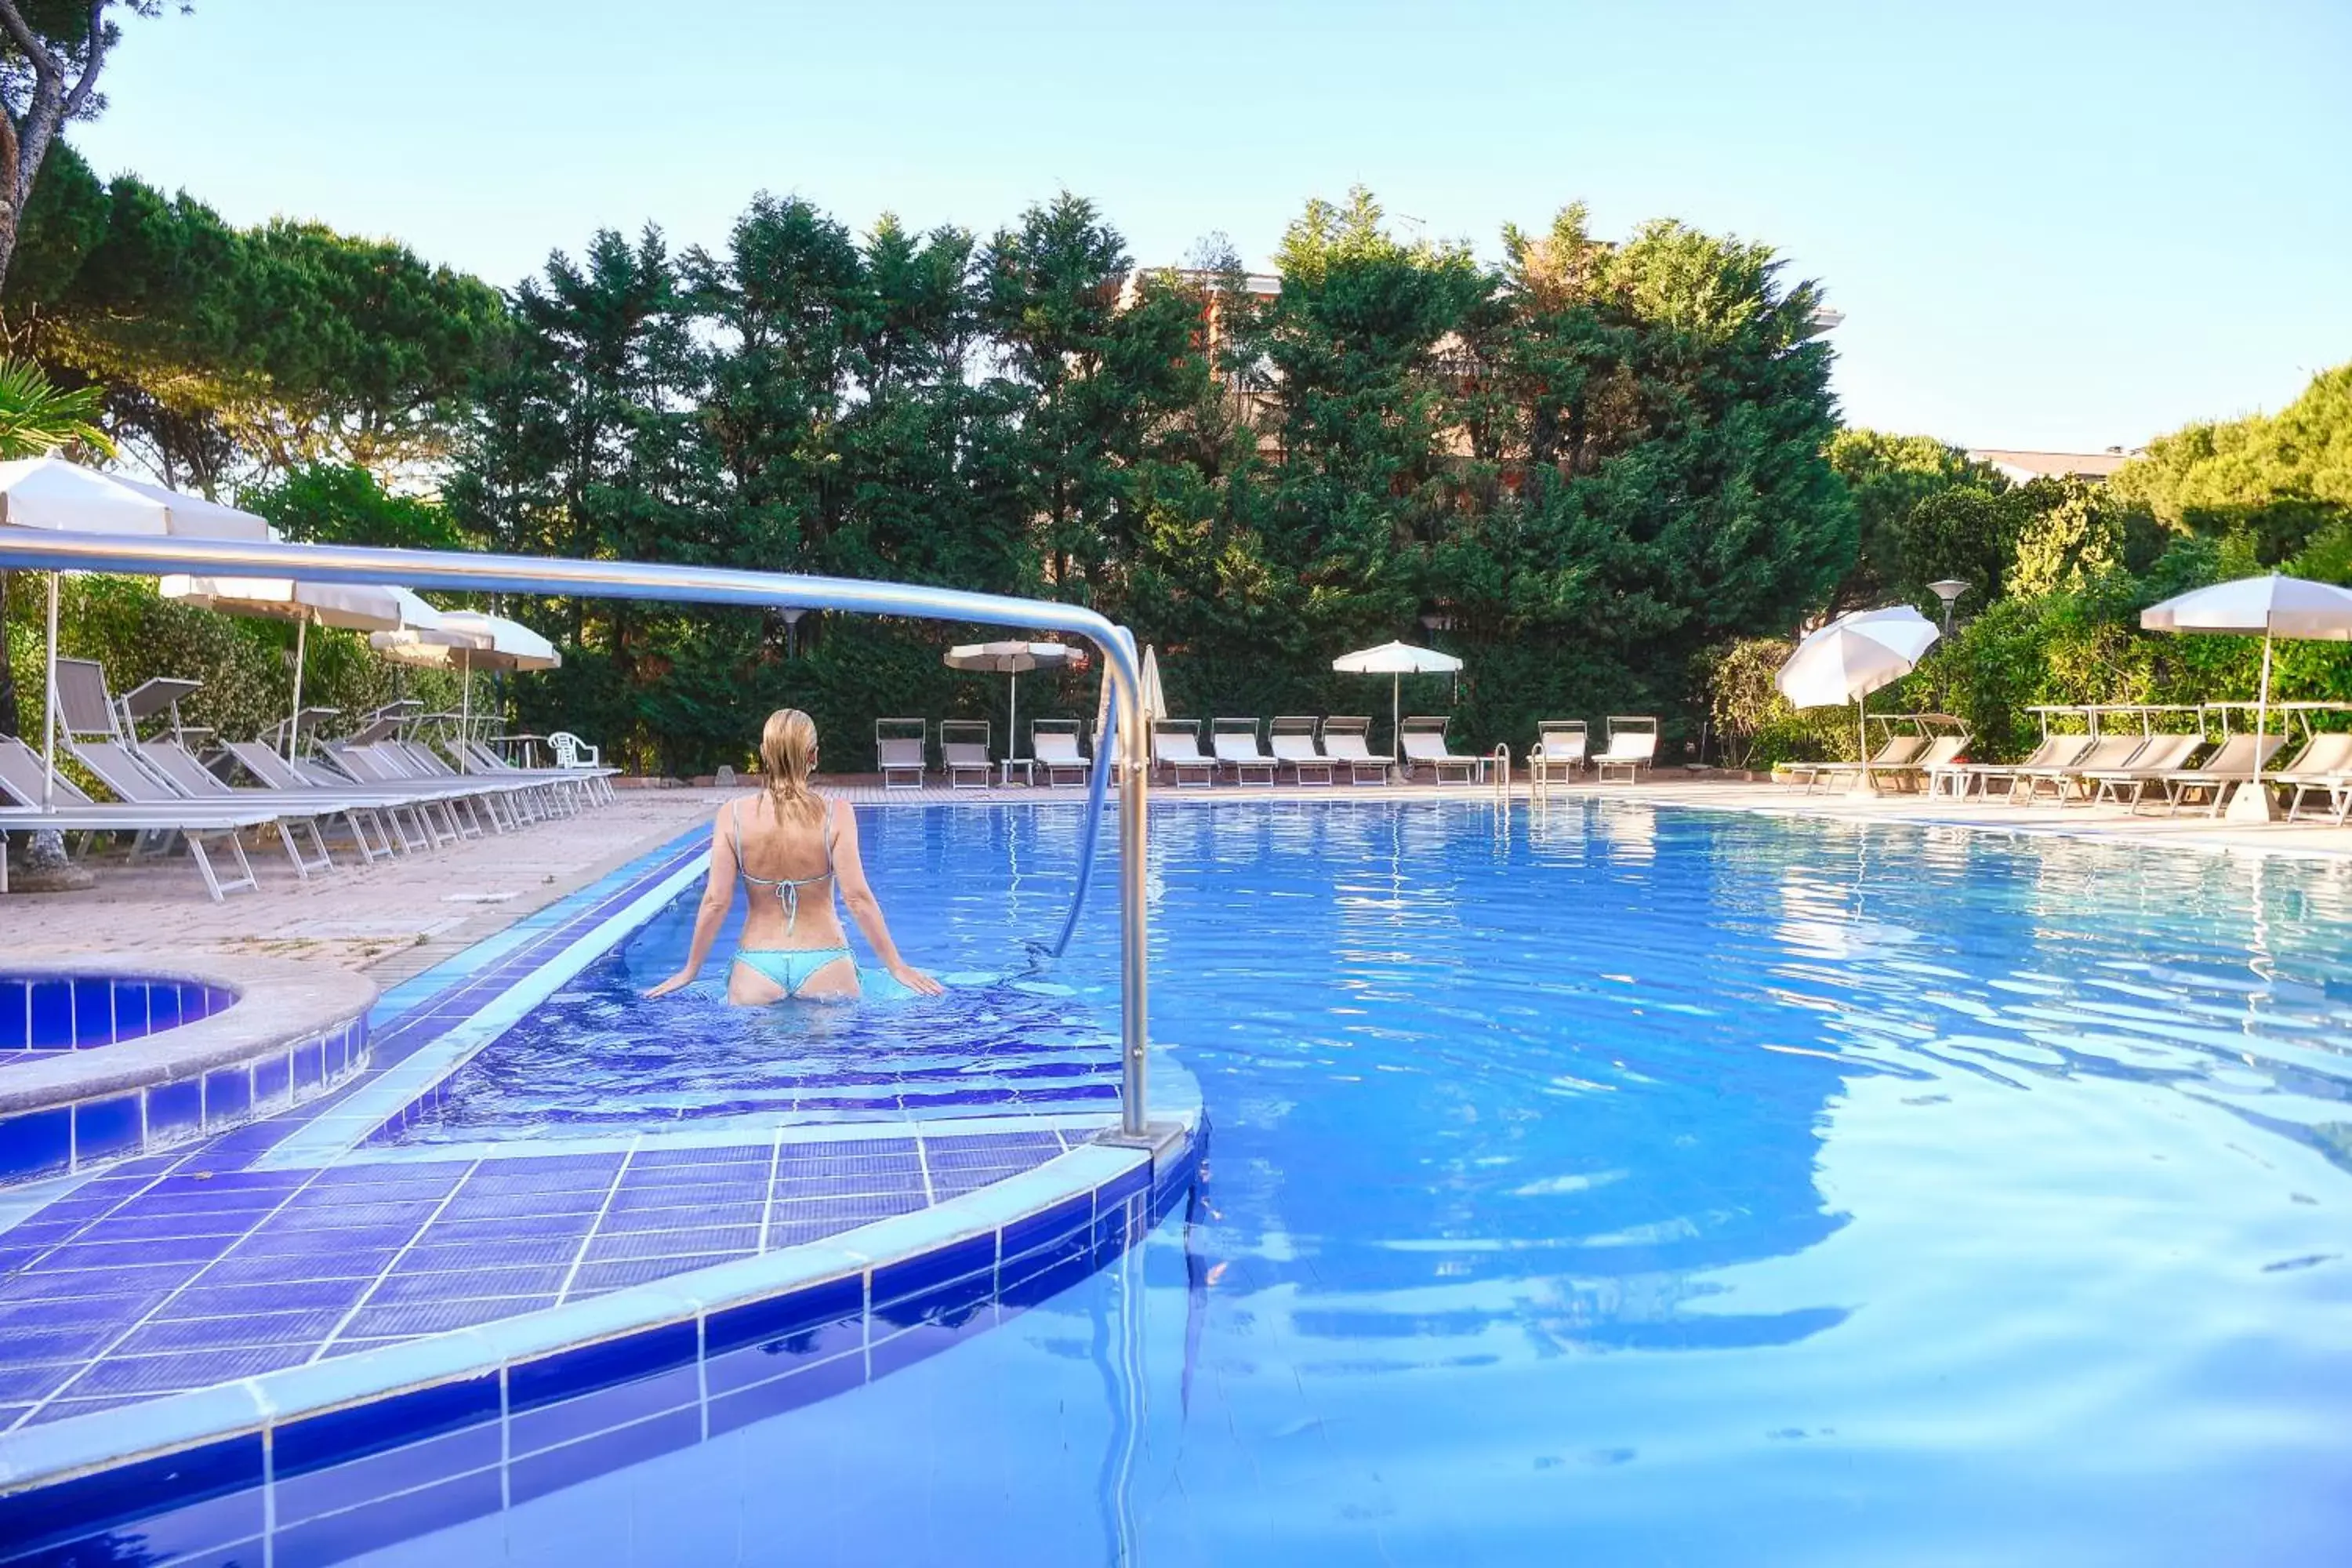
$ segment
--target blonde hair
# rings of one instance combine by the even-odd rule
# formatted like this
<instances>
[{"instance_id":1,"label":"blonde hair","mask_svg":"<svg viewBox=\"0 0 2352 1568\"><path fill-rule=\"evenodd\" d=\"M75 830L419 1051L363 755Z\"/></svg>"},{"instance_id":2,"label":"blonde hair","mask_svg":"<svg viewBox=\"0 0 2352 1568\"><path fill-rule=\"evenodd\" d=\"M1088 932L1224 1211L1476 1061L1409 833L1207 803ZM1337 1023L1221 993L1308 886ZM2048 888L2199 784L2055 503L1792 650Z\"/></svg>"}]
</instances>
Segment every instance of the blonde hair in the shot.
<instances>
[{"instance_id":1,"label":"blonde hair","mask_svg":"<svg viewBox=\"0 0 2352 1568\"><path fill-rule=\"evenodd\" d=\"M817 731L813 720L803 710L784 708L771 714L763 727L758 753L767 792L778 820L817 821L822 816L824 805L808 784L817 751Z\"/></svg>"}]
</instances>

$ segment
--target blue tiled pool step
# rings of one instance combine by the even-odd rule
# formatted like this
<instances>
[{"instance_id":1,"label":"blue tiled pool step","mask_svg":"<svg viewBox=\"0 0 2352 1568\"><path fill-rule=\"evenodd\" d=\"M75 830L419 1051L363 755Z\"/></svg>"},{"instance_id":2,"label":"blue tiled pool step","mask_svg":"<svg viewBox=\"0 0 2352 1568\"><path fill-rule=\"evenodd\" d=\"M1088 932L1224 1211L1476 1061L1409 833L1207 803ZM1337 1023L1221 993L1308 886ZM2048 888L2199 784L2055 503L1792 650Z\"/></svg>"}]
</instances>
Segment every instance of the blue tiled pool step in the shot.
<instances>
[{"instance_id":1,"label":"blue tiled pool step","mask_svg":"<svg viewBox=\"0 0 2352 1568\"><path fill-rule=\"evenodd\" d=\"M1089 1144L940 1205L808 1245L604 1296L593 1301L245 1379L146 1405L140 1413L143 1449L123 1449L125 1429L87 1420L33 1429L4 1440L0 1540L15 1549L0 1563L61 1563L121 1547L117 1527L133 1521L152 1561L327 1563L516 1503L862 1384L943 1350L1071 1286L1133 1245L1192 1190L1202 1134L1197 1131L1159 1156Z\"/></svg>"}]
</instances>

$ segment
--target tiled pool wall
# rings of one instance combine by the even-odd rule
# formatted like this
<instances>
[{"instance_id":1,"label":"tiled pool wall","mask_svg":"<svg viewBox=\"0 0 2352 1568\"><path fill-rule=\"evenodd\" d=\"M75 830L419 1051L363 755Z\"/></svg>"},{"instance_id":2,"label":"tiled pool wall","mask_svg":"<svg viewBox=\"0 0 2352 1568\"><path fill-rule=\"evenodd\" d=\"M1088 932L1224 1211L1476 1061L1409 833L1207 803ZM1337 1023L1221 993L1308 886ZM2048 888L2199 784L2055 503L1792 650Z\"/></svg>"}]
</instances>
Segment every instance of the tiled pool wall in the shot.
<instances>
[{"instance_id":1,"label":"tiled pool wall","mask_svg":"<svg viewBox=\"0 0 2352 1568\"><path fill-rule=\"evenodd\" d=\"M442 1375L379 1394L367 1393L371 1357L327 1363L195 1395L150 1426L163 1447L174 1419L194 1431L228 1429L223 1400L247 1407L247 1429L170 1451L96 1458L66 1479L0 1499L0 1563L109 1562L134 1542L145 1562L330 1563L509 1507L855 1388L947 1349L1073 1287L1138 1243L1194 1192L1207 1130L1197 1122L1184 1141L1158 1155L1094 1147L1069 1155L1116 1173L1024 1212L1009 1193L994 1204L999 1217L912 1253L867 1263L846 1252L837 1271L749 1300L737 1271L764 1268L764 1258L604 1298L591 1308L639 1321L590 1342L549 1347L555 1319L581 1309L490 1324L382 1353L439 1356Z\"/></svg>"},{"instance_id":2,"label":"tiled pool wall","mask_svg":"<svg viewBox=\"0 0 2352 1568\"><path fill-rule=\"evenodd\" d=\"M236 991L197 981L133 976L43 974L0 974L0 1068L60 1051L92 1048L142 1037L214 1016L237 1002Z\"/></svg>"},{"instance_id":3,"label":"tiled pool wall","mask_svg":"<svg viewBox=\"0 0 2352 1568\"><path fill-rule=\"evenodd\" d=\"M183 1144L290 1108L333 1089L366 1066L370 1023L363 1014L291 1038L248 1060L191 1071L134 1089L19 1112L0 1120L0 1186L71 1173Z\"/></svg>"}]
</instances>

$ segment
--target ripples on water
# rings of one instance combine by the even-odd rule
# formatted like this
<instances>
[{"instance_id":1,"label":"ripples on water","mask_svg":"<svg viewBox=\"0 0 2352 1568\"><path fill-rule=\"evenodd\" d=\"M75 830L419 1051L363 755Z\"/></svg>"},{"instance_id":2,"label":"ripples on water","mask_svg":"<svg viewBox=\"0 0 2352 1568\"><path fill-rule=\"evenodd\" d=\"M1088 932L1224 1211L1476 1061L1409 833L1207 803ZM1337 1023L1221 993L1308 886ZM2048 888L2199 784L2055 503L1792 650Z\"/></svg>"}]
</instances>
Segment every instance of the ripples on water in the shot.
<instances>
[{"instance_id":1,"label":"ripples on water","mask_svg":"<svg viewBox=\"0 0 2352 1568\"><path fill-rule=\"evenodd\" d=\"M759 1562L763 1542L798 1541L812 1562L1517 1563L2334 1563L2352 1560L2352 868L1927 829L1860 827L1608 804L1520 808L1357 804L1169 808L1154 814L1154 1027L1201 1079L1216 1131L1194 1215L1089 1285L870 1388L555 1500L515 1538L602 1507L670 1519L704 1561ZM1007 965L1005 932L1043 932L1066 898L1073 813L884 813L867 829L909 950L980 970ZM1109 1023L1114 932L1100 910L1047 1009L1066 1027Z\"/></svg>"}]
</instances>

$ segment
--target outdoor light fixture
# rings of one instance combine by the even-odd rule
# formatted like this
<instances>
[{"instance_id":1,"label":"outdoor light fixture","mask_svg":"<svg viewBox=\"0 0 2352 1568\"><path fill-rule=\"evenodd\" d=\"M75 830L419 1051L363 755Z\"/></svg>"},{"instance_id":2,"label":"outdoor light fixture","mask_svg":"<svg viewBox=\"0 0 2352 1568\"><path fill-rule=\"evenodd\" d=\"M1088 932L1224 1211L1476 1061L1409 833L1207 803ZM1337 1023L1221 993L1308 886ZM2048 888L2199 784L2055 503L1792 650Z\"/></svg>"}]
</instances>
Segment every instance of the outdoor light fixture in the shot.
<instances>
[{"instance_id":1,"label":"outdoor light fixture","mask_svg":"<svg viewBox=\"0 0 2352 1568\"><path fill-rule=\"evenodd\" d=\"M1944 608L1942 632L1948 636L1951 629L1953 609L1958 599L1973 586L1969 582L1955 579L1946 579L1932 583L1927 586L1940 598Z\"/></svg>"}]
</instances>

